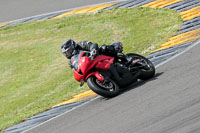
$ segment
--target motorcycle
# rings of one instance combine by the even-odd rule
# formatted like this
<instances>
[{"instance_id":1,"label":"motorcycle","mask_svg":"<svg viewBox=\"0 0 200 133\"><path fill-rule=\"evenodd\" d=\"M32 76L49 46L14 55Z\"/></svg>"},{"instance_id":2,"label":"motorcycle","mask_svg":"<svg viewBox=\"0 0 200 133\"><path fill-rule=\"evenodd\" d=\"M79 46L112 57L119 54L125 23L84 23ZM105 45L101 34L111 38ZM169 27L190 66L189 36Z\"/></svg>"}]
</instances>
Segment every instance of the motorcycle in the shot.
<instances>
[{"instance_id":1,"label":"motorcycle","mask_svg":"<svg viewBox=\"0 0 200 133\"><path fill-rule=\"evenodd\" d=\"M73 62L73 70L74 78L79 82L81 82L81 87L86 81L89 88L96 93L104 97L109 98L117 96L120 92L120 89L127 86L131 85L132 83L137 81L138 79L145 80L149 79L153 77L155 73L155 68L151 61L146 58L143 56L136 54L132 53L126 54L126 57L130 59L131 63L116 57L112 57L104 55L92 56L91 52L85 51L81 51L76 55L72 58L71 62ZM112 73L110 70L112 69L116 70L116 71L120 77L120 78L114 75L117 73ZM126 68L130 68L128 72L127 69L123 69L123 67Z\"/></svg>"}]
</instances>

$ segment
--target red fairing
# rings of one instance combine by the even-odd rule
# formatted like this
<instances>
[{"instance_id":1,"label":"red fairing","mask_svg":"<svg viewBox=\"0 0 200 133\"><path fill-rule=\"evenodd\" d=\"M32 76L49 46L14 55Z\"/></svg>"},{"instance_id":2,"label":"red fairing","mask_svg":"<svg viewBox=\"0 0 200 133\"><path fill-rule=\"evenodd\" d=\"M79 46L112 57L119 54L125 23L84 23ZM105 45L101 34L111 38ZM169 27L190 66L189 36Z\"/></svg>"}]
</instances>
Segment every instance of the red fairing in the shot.
<instances>
[{"instance_id":1,"label":"red fairing","mask_svg":"<svg viewBox=\"0 0 200 133\"><path fill-rule=\"evenodd\" d=\"M99 55L101 56L97 56L94 60L91 60L91 65L90 63L89 69L90 69L94 67L98 69L108 70L110 66L111 63L113 63L114 59L113 57L103 55Z\"/></svg>"},{"instance_id":2,"label":"red fairing","mask_svg":"<svg viewBox=\"0 0 200 133\"><path fill-rule=\"evenodd\" d=\"M97 72L92 72L94 73L91 73L87 76L85 82L90 76L94 75L92 76L98 77L96 78L103 82L104 81L104 77L102 76Z\"/></svg>"},{"instance_id":3,"label":"red fairing","mask_svg":"<svg viewBox=\"0 0 200 133\"><path fill-rule=\"evenodd\" d=\"M78 72L74 70L74 78L79 82L85 81L84 80L84 75L79 74Z\"/></svg>"},{"instance_id":4,"label":"red fairing","mask_svg":"<svg viewBox=\"0 0 200 133\"><path fill-rule=\"evenodd\" d=\"M90 70L88 70L93 63L89 58L85 57L81 57L79 61L79 68L82 72L83 74L88 73L86 72Z\"/></svg>"},{"instance_id":5,"label":"red fairing","mask_svg":"<svg viewBox=\"0 0 200 133\"><path fill-rule=\"evenodd\" d=\"M90 71L93 67L94 68L105 70L108 70L110 66L111 63L113 63L114 59L113 57L102 55L97 56L96 58L92 60L89 58L85 56L83 56L84 52L83 51L80 55L79 61L78 64L78 69L76 70L74 70L74 77L77 81L81 82L86 81L88 77L93 75L99 79L100 81L104 81L104 79L101 75L100 76L98 72L94 72L90 73Z\"/></svg>"},{"instance_id":6,"label":"red fairing","mask_svg":"<svg viewBox=\"0 0 200 133\"><path fill-rule=\"evenodd\" d=\"M107 59L97 63L96 68L99 69L108 70L110 66L111 62L112 64L114 60L114 58L109 58L111 59Z\"/></svg>"}]
</instances>

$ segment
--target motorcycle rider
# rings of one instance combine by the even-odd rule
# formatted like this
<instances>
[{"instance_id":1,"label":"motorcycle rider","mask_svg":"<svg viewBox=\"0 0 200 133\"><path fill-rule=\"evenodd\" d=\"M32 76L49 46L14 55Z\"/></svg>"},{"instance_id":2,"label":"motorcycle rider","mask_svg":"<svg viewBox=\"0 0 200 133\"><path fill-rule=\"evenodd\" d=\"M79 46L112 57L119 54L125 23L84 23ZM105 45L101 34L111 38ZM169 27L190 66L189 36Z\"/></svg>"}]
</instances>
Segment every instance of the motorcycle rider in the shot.
<instances>
[{"instance_id":1,"label":"motorcycle rider","mask_svg":"<svg viewBox=\"0 0 200 133\"><path fill-rule=\"evenodd\" d=\"M86 51L90 51L92 55L93 56L97 56L95 55L101 54L113 57L117 57L122 60L127 60L129 63L130 61L130 59L127 59L125 55L123 54L122 53L123 49L122 44L121 42L116 42L111 45L105 45L105 44L100 47L99 48L97 43L93 43L89 41L82 41L78 43L71 39L67 39L61 46L61 50L64 55L69 59L69 65L72 70L72 68L77 69L78 67L78 59L80 58L76 56L79 54L80 50ZM111 64L109 69L113 75L119 79L119 83L121 78L121 77L118 72L123 73L131 70L128 69L130 68L125 67L118 63L116 64Z\"/></svg>"}]
</instances>

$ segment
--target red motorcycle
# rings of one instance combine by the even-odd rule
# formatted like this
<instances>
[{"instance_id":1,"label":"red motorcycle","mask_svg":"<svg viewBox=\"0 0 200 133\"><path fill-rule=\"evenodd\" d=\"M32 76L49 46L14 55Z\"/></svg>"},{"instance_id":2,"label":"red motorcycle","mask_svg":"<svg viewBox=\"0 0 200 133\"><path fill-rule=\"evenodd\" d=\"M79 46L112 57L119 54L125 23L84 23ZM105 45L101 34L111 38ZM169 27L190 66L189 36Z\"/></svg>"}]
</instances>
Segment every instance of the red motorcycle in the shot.
<instances>
[{"instance_id":1,"label":"red motorcycle","mask_svg":"<svg viewBox=\"0 0 200 133\"><path fill-rule=\"evenodd\" d=\"M153 77L155 73L155 68L153 64L146 58L140 55L131 53L125 55L132 60L128 64L126 60L122 60L116 57L112 57L104 55L99 55L95 57L91 56L91 53L87 51L80 51L80 53L74 56L71 60L73 63L74 70L73 68L74 78L79 82L81 82L81 87L85 81L88 85L91 90L100 95L104 97L110 98L116 96L120 93L120 88L130 85L134 82L135 82L139 79L146 80ZM114 75L117 73L112 73L110 70L114 68L120 77L120 78ZM126 71L127 69L122 70L123 68L124 67L128 67L130 71Z\"/></svg>"}]
</instances>

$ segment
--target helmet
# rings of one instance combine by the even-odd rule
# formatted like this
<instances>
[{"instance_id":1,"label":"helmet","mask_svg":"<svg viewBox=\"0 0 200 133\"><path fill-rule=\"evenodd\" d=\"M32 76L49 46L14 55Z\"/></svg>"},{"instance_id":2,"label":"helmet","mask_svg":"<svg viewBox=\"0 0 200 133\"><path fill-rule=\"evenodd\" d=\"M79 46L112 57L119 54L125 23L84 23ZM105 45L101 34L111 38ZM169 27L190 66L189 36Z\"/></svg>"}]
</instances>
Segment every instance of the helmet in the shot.
<instances>
[{"instance_id":1,"label":"helmet","mask_svg":"<svg viewBox=\"0 0 200 133\"><path fill-rule=\"evenodd\" d=\"M78 44L74 43L76 42L71 39L68 39L68 40L64 42L61 46L61 50L64 55L69 59L73 56L73 53L77 45Z\"/></svg>"},{"instance_id":2,"label":"helmet","mask_svg":"<svg viewBox=\"0 0 200 133\"><path fill-rule=\"evenodd\" d=\"M123 49L122 44L121 42L116 42L110 45L114 46L115 51L119 52L117 53L122 53Z\"/></svg>"}]
</instances>

